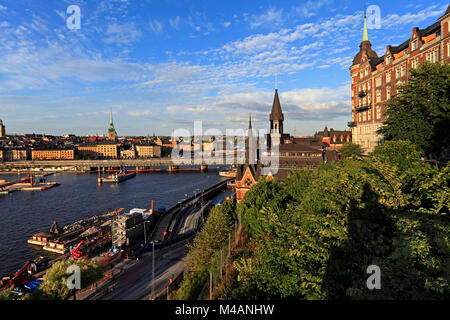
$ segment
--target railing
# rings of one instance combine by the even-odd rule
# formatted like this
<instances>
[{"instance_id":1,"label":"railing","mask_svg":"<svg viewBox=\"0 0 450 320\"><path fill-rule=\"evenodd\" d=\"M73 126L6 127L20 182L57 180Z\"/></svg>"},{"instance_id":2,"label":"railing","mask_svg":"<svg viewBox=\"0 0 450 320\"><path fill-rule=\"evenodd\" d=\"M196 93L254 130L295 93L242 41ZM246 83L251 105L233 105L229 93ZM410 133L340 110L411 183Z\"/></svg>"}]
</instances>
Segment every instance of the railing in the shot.
<instances>
[{"instance_id":1,"label":"railing","mask_svg":"<svg viewBox=\"0 0 450 320\"><path fill-rule=\"evenodd\" d=\"M358 112L366 110L370 108L370 105L366 104L368 105L362 105L355 108L356 111Z\"/></svg>"}]
</instances>

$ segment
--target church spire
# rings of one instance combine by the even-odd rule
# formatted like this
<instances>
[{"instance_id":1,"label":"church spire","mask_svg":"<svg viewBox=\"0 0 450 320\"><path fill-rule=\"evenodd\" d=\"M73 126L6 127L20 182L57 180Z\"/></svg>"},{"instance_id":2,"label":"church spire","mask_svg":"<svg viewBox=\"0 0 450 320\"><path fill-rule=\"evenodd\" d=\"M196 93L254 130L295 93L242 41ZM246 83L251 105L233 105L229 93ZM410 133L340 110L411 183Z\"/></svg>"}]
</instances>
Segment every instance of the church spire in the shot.
<instances>
[{"instance_id":1,"label":"church spire","mask_svg":"<svg viewBox=\"0 0 450 320\"><path fill-rule=\"evenodd\" d=\"M284 116L282 112L277 89L275 89L275 94L272 109L270 116L270 120L272 121L275 120L282 121L284 120Z\"/></svg>"},{"instance_id":2,"label":"church spire","mask_svg":"<svg viewBox=\"0 0 450 320\"><path fill-rule=\"evenodd\" d=\"M367 24L366 13L364 13L364 20L363 33L362 42L367 41L369 41L368 33L367 28Z\"/></svg>"}]
</instances>

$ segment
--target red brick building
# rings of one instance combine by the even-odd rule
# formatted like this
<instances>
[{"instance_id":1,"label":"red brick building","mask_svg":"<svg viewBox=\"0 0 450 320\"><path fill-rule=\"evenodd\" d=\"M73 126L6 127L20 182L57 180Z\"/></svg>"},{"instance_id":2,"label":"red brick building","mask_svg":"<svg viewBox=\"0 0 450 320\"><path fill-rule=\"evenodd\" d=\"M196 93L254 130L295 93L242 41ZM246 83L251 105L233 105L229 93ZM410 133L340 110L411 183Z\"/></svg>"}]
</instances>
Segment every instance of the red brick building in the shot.
<instances>
[{"instance_id":1,"label":"red brick building","mask_svg":"<svg viewBox=\"0 0 450 320\"><path fill-rule=\"evenodd\" d=\"M359 51L355 56L350 71L351 75L352 101L352 121L348 123L352 131L352 141L358 144L367 152L373 151L374 147L382 142L383 137L376 134L385 119L385 103L397 94L397 85L406 83L409 76L409 69L418 67L423 61L448 63L450 59L450 39L449 35L450 13L450 4L445 13L438 21L424 29L413 28L409 39L397 46L387 45L384 55L380 57L372 50L367 31L366 18L364 21L363 36Z\"/></svg>"}]
</instances>

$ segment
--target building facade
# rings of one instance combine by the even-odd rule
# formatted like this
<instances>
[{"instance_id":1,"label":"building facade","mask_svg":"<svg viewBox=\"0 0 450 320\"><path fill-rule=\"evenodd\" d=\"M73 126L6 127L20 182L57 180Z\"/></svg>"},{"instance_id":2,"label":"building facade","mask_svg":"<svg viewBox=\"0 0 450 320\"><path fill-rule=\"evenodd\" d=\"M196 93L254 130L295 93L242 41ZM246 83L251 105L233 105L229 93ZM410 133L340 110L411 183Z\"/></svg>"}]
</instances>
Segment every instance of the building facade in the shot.
<instances>
[{"instance_id":1,"label":"building facade","mask_svg":"<svg viewBox=\"0 0 450 320\"><path fill-rule=\"evenodd\" d=\"M31 156L32 160L73 160L74 158L74 149L60 149L56 150L32 150L31 152Z\"/></svg>"},{"instance_id":2,"label":"building facade","mask_svg":"<svg viewBox=\"0 0 450 320\"><path fill-rule=\"evenodd\" d=\"M352 132L352 141L360 145L365 152L370 152L383 141L383 137L376 133L386 119L385 114L385 105L387 101L398 93L397 85L406 83L410 75L409 68L417 68L419 64L425 61L434 62L443 62L448 63L450 59L450 39L449 35L450 9L450 4L445 13L438 21L424 29L414 28L409 38L398 46L387 45L384 55L380 57L372 50L368 35L366 18L364 18L363 36L359 51L355 56L350 68L351 78L351 89L352 119L348 124Z\"/></svg>"},{"instance_id":3,"label":"building facade","mask_svg":"<svg viewBox=\"0 0 450 320\"><path fill-rule=\"evenodd\" d=\"M0 161L8 162L17 161L29 160L29 152L27 149L15 148L2 148L4 149L0 149Z\"/></svg>"},{"instance_id":4,"label":"building facade","mask_svg":"<svg viewBox=\"0 0 450 320\"><path fill-rule=\"evenodd\" d=\"M137 157L140 158L146 158L161 157L161 148L163 148L159 145L136 145Z\"/></svg>"}]
</instances>

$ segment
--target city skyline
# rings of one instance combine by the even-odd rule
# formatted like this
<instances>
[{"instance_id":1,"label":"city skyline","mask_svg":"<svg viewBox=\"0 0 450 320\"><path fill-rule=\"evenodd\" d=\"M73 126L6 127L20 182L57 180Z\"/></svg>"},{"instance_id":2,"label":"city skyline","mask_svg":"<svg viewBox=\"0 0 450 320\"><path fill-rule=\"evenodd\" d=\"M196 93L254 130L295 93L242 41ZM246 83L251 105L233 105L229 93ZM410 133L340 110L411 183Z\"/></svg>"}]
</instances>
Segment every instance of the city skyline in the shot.
<instances>
[{"instance_id":1,"label":"city skyline","mask_svg":"<svg viewBox=\"0 0 450 320\"><path fill-rule=\"evenodd\" d=\"M275 85L275 73L281 102L288 118L286 130L298 135L310 135L326 126L344 130L351 116L349 66L361 43L364 5L355 0L342 2L327 0L302 2L286 1L274 4L265 1L256 6L252 3L229 2L226 7L216 3L198 2L194 5L169 1L159 3L124 1L117 0L90 4L86 1L26 2L0 1L0 42L2 63L0 67L0 115L8 133L31 133L91 135L106 133L109 114L112 109L118 136L170 135L175 128L193 128L194 120L203 120L204 128L246 128L248 112L252 113L254 128L266 128ZM409 37L413 27L426 27L444 13L448 3L437 0L427 5L421 3L380 1L381 29L369 29L369 36L374 50L381 56L388 44L397 45ZM67 9L71 5L79 5L81 12L81 30L69 30L66 25Z\"/></svg>"}]
</instances>

